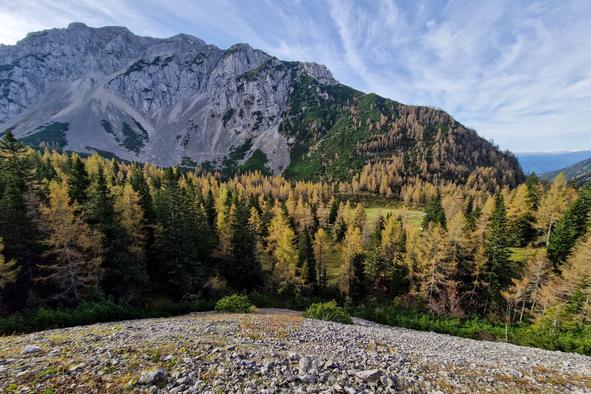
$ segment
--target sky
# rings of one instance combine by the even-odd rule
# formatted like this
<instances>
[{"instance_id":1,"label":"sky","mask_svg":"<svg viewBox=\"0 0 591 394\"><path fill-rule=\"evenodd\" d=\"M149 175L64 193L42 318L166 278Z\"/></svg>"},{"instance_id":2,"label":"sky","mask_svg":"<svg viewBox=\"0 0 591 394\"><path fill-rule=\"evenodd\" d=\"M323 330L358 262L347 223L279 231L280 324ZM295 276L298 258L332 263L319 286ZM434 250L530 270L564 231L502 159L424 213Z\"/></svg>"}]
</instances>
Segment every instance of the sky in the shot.
<instances>
[{"instance_id":1,"label":"sky","mask_svg":"<svg viewBox=\"0 0 591 394\"><path fill-rule=\"evenodd\" d=\"M404 103L439 107L501 147L515 152L591 150L591 0L541 1L517 0L508 1L438 0L429 1L397 0L147 0L0 0L0 43L14 44L29 32L68 25L72 21L84 22L90 26L121 25L140 35L166 37L181 33L191 34L223 49L241 41L281 59L309 61L325 64L340 82L366 92L373 92Z\"/></svg>"}]
</instances>

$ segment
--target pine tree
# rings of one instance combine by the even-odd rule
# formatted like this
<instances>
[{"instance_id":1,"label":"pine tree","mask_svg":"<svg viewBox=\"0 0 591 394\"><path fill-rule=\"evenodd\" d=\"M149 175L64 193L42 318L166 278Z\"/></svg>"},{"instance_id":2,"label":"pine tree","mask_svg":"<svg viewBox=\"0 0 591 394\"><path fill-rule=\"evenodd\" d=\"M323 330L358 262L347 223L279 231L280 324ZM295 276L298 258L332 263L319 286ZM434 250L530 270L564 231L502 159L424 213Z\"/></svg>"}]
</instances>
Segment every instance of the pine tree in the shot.
<instances>
[{"instance_id":1,"label":"pine tree","mask_svg":"<svg viewBox=\"0 0 591 394\"><path fill-rule=\"evenodd\" d=\"M5 311L14 311L20 309L24 304L29 295L34 265L39 261L38 230L32 218L35 208L31 207L33 194L31 188L33 183L32 170L27 148L16 140L11 132L7 130L0 142L0 238L3 238L5 244L4 255L10 261L15 260L19 268L16 280L2 292Z\"/></svg>"},{"instance_id":2,"label":"pine tree","mask_svg":"<svg viewBox=\"0 0 591 394\"><path fill-rule=\"evenodd\" d=\"M443 229L446 229L446 221L445 210L443 209L440 191L437 191L436 196L432 199L428 201L425 207L425 215L423 219L422 226L425 230L429 225L431 223L439 224Z\"/></svg>"},{"instance_id":3,"label":"pine tree","mask_svg":"<svg viewBox=\"0 0 591 394\"><path fill-rule=\"evenodd\" d=\"M330 203L330 206L328 218L328 224L331 225L334 223L337 218L339 207L339 202L335 199L333 198Z\"/></svg>"},{"instance_id":4,"label":"pine tree","mask_svg":"<svg viewBox=\"0 0 591 394\"><path fill-rule=\"evenodd\" d=\"M223 272L224 276L234 288L249 291L261 285L261 268L257 252L257 242L255 229L250 226L249 221L250 215L248 206L243 198L238 198L231 206L229 212L230 241L231 245L231 257L225 265Z\"/></svg>"},{"instance_id":5,"label":"pine tree","mask_svg":"<svg viewBox=\"0 0 591 394\"><path fill-rule=\"evenodd\" d=\"M539 179L535 173L533 173L528 176L526 180L525 185L527 189L527 198L530 210L537 211L539 207L542 192L542 188Z\"/></svg>"},{"instance_id":6,"label":"pine tree","mask_svg":"<svg viewBox=\"0 0 591 394\"><path fill-rule=\"evenodd\" d=\"M376 298L380 299L387 295L389 288L389 276L388 263L384 255L382 245L382 233L384 230L384 217L379 217L372 232L369 237L368 245L365 256L364 267L365 271L364 273L367 280L371 287L371 295Z\"/></svg>"},{"instance_id":7,"label":"pine tree","mask_svg":"<svg viewBox=\"0 0 591 394\"><path fill-rule=\"evenodd\" d=\"M548 256L557 270L565 260L566 260L577 241L587 231L589 220L589 214L591 211L591 191L588 189L582 189L579 196L553 228L550 235L547 248Z\"/></svg>"},{"instance_id":8,"label":"pine tree","mask_svg":"<svg viewBox=\"0 0 591 394\"><path fill-rule=\"evenodd\" d=\"M126 301L134 300L145 288L148 282L147 278L146 263L146 245L147 233L143 210L141 204L141 197L133 188L130 184L125 184L114 202L114 210L118 220L118 226L117 231L120 235L121 239L118 243L120 256L119 261L126 266L120 270L124 274L118 279L126 284L125 289L122 293ZM122 257L126 260L122 261Z\"/></svg>"},{"instance_id":9,"label":"pine tree","mask_svg":"<svg viewBox=\"0 0 591 394\"><path fill-rule=\"evenodd\" d=\"M149 224L154 224L155 216L153 204L153 199L150 190L143 172L141 169L134 167L129 182L135 192L139 195L140 199L140 203L145 221Z\"/></svg>"},{"instance_id":10,"label":"pine tree","mask_svg":"<svg viewBox=\"0 0 591 394\"><path fill-rule=\"evenodd\" d=\"M115 214L114 203L104 172L102 164L98 164L98 168L91 178L91 182L87 192L85 208L86 221L96 230L102 234L103 265L105 272L103 286L107 292L120 298L129 299L131 295L138 292L137 285L133 286L136 278L141 283L140 279L135 277L142 271L137 264L130 264L133 262L138 263L128 249L129 241L125 232L118 222ZM74 202L79 201L74 198Z\"/></svg>"},{"instance_id":11,"label":"pine tree","mask_svg":"<svg viewBox=\"0 0 591 394\"><path fill-rule=\"evenodd\" d=\"M4 289L8 285L13 283L16 281L19 269L20 268L17 264L15 260L7 261L2 253L4 249L4 245L0 237L0 290Z\"/></svg>"},{"instance_id":12,"label":"pine tree","mask_svg":"<svg viewBox=\"0 0 591 394\"><path fill-rule=\"evenodd\" d=\"M498 193L495 198L495 204L486 233L486 239L484 255L486 259L486 264L485 268L487 277L488 289L488 300L490 304L497 305L501 300L501 296L500 291L510 285L513 274L513 268L509 261L510 253L509 249L510 243L508 229L508 223L507 214L504 201L502 194Z\"/></svg>"},{"instance_id":13,"label":"pine tree","mask_svg":"<svg viewBox=\"0 0 591 394\"><path fill-rule=\"evenodd\" d=\"M215 227L214 226L216 218L216 214L215 201L211 188L208 189L207 195L204 201L204 207L207 217L208 222L210 226L210 228L214 229Z\"/></svg>"},{"instance_id":14,"label":"pine tree","mask_svg":"<svg viewBox=\"0 0 591 394\"><path fill-rule=\"evenodd\" d=\"M299 259L298 264L306 284L315 287L316 285L316 262L314 256L312 241L308 229L304 227L303 229L298 232L298 257Z\"/></svg>"},{"instance_id":15,"label":"pine tree","mask_svg":"<svg viewBox=\"0 0 591 394\"><path fill-rule=\"evenodd\" d=\"M384 280L389 291L396 295L400 295L408 290L408 279L407 281L408 272L407 268L404 264L404 257L406 250L406 234L403 225L402 220L398 217L391 215L387 217L382 233L380 237L381 241L381 250L387 264L382 274L382 280Z\"/></svg>"},{"instance_id":16,"label":"pine tree","mask_svg":"<svg viewBox=\"0 0 591 394\"><path fill-rule=\"evenodd\" d=\"M74 155L71 167L68 176L68 186L70 203L76 201L80 207L85 204L88 198L87 191L90 184L89 176L84 163L78 155Z\"/></svg>"},{"instance_id":17,"label":"pine tree","mask_svg":"<svg viewBox=\"0 0 591 394\"><path fill-rule=\"evenodd\" d=\"M476 208L474 205L474 197L470 196L467 203L464 213L466 220L467 224L467 228L471 231L473 231L475 226L475 223L477 219L476 214L477 213Z\"/></svg>"},{"instance_id":18,"label":"pine tree","mask_svg":"<svg viewBox=\"0 0 591 394\"><path fill-rule=\"evenodd\" d=\"M183 285L184 273L183 267L185 263L183 251L184 229L182 217L182 199L177 177L173 170L169 169L165 173L162 189L158 190L154 203L157 224L155 236L155 254L159 263L156 270L152 272L151 280L158 289L174 296L181 297L186 289Z\"/></svg>"},{"instance_id":19,"label":"pine tree","mask_svg":"<svg viewBox=\"0 0 591 394\"><path fill-rule=\"evenodd\" d=\"M79 208L75 201L71 204L67 203L69 199L67 186L52 181L49 186L49 196L48 203L40 208L41 216L47 237L44 242L49 250L45 253L49 259L49 263L41 266L41 272L38 280L52 283L55 294L51 297L69 303L77 304L82 300L95 294L99 289L101 274L101 235L98 231L94 230L79 217Z\"/></svg>"},{"instance_id":20,"label":"pine tree","mask_svg":"<svg viewBox=\"0 0 591 394\"><path fill-rule=\"evenodd\" d=\"M152 280L159 288L173 297L180 298L200 289L207 279L208 273L208 262L213 246L213 239L204 208L201 202L201 196L189 193L179 187L179 177L173 169L167 169L165 173L162 189L158 191L155 201L155 210L157 219L155 253L160 263L156 275Z\"/></svg>"}]
</instances>

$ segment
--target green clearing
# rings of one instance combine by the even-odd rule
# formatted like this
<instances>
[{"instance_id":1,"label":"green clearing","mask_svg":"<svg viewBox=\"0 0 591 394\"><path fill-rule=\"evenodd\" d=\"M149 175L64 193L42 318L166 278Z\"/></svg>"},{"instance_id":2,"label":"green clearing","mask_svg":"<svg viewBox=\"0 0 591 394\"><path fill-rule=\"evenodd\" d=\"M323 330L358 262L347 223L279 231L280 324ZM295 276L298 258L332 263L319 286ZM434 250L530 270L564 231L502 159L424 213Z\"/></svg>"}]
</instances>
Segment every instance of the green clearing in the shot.
<instances>
[{"instance_id":1,"label":"green clearing","mask_svg":"<svg viewBox=\"0 0 591 394\"><path fill-rule=\"evenodd\" d=\"M424 212L406 207L369 207L365 209L367 217L368 223L372 224L376 222L380 216L386 216L389 214L402 217L403 220L412 224L417 227L421 226L422 219L423 221Z\"/></svg>"},{"instance_id":2,"label":"green clearing","mask_svg":"<svg viewBox=\"0 0 591 394\"><path fill-rule=\"evenodd\" d=\"M511 248L511 260L515 262L521 263L525 263L539 251L543 249L543 248L522 247L524 248Z\"/></svg>"}]
</instances>

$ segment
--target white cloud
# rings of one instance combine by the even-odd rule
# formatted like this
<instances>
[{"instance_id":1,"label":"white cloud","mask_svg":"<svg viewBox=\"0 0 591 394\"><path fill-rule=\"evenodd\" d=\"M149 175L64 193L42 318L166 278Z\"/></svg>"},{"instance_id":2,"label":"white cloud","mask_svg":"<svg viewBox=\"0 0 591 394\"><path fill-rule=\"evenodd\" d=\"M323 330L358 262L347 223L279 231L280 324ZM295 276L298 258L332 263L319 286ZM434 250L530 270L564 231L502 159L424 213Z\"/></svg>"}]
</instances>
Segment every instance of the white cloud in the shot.
<instances>
[{"instance_id":1,"label":"white cloud","mask_svg":"<svg viewBox=\"0 0 591 394\"><path fill-rule=\"evenodd\" d=\"M168 36L181 32L189 33L222 47L238 42L246 42L281 58L314 61L328 65L338 79L356 88L375 92L402 102L442 107L487 138L492 138L503 147L518 150L591 148L591 51L588 46L591 35L591 2L584 0L561 2L542 0L531 2L477 2L466 0L415 2L396 0L377 0L364 2L349 0L230 0L210 1L154 0L148 3L129 0L78 1L22 0L17 3L0 0L0 42L13 43L31 31L63 26L75 20L94 26L119 24L141 35Z\"/></svg>"}]
</instances>

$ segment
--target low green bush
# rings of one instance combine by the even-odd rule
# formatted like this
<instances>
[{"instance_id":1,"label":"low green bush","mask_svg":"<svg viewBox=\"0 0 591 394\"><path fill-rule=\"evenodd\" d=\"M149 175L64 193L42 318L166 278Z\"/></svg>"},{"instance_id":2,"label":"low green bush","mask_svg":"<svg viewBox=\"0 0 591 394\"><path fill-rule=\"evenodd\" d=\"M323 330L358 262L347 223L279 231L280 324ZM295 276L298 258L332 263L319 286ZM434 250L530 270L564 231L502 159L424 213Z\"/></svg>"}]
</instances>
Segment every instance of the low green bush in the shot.
<instances>
[{"instance_id":1,"label":"low green bush","mask_svg":"<svg viewBox=\"0 0 591 394\"><path fill-rule=\"evenodd\" d=\"M347 324L352 324L352 319L349 313L343 308L337 305L336 301L332 300L334 301L319 303L315 303L309 306L304 313L304 317L309 318L331 321Z\"/></svg>"},{"instance_id":2,"label":"low green bush","mask_svg":"<svg viewBox=\"0 0 591 394\"><path fill-rule=\"evenodd\" d=\"M519 345L591 355L591 326L587 324L575 330L553 330L526 323L515 323L507 327L501 322L494 322L478 317L462 319L450 316L435 316L416 308L409 308L394 304L358 306L353 311L354 315L364 319L387 325L409 328L424 331L429 331L453 335L468 338L493 341L505 341Z\"/></svg>"},{"instance_id":3,"label":"low green bush","mask_svg":"<svg viewBox=\"0 0 591 394\"><path fill-rule=\"evenodd\" d=\"M185 314L192 312L211 310L214 303L206 301L178 302L163 299L152 302L139 307L133 307L116 303L110 300L92 303L83 303L75 308L39 308L35 310L16 313L11 315L0 317L0 335L8 335L18 333L25 333L49 329L92 324L100 322L107 322L142 318L163 317Z\"/></svg>"},{"instance_id":4,"label":"low green bush","mask_svg":"<svg viewBox=\"0 0 591 394\"><path fill-rule=\"evenodd\" d=\"M242 295L235 294L228 296L224 297L217 301L214 309L218 312L241 313L248 313L253 312L255 308L249 299L248 295Z\"/></svg>"}]
</instances>

